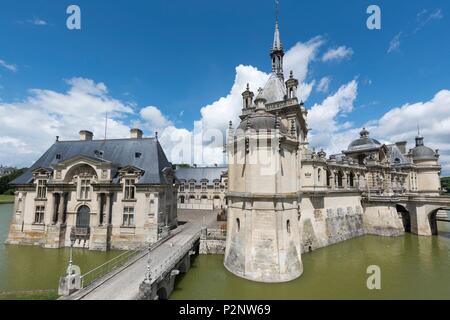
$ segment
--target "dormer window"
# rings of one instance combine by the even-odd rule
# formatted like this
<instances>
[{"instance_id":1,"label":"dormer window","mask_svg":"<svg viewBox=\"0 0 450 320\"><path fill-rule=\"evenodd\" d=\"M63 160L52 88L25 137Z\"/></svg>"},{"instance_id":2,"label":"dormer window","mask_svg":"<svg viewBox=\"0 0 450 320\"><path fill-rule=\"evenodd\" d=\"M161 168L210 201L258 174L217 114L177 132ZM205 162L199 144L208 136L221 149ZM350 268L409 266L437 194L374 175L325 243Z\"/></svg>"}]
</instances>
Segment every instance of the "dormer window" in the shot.
<instances>
[{"instance_id":1,"label":"dormer window","mask_svg":"<svg viewBox=\"0 0 450 320\"><path fill-rule=\"evenodd\" d=\"M180 190L180 192L184 192L185 190L185 183L184 182L180 184L179 192Z\"/></svg>"},{"instance_id":2,"label":"dormer window","mask_svg":"<svg viewBox=\"0 0 450 320\"><path fill-rule=\"evenodd\" d=\"M57 160L61 160L62 159L62 155L60 154L56 154L56 158Z\"/></svg>"},{"instance_id":3,"label":"dormer window","mask_svg":"<svg viewBox=\"0 0 450 320\"><path fill-rule=\"evenodd\" d=\"M138 152L135 153L135 158L138 159L142 157L142 153Z\"/></svg>"},{"instance_id":4,"label":"dormer window","mask_svg":"<svg viewBox=\"0 0 450 320\"><path fill-rule=\"evenodd\" d=\"M189 185L189 190L191 191L195 191L195 182L190 182Z\"/></svg>"},{"instance_id":5,"label":"dormer window","mask_svg":"<svg viewBox=\"0 0 450 320\"><path fill-rule=\"evenodd\" d=\"M215 181L214 184L214 188L217 192L220 188L220 181Z\"/></svg>"},{"instance_id":6,"label":"dormer window","mask_svg":"<svg viewBox=\"0 0 450 320\"><path fill-rule=\"evenodd\" d=\"M206 191L207 189L207 181L202 181L201 184L201 189L202 191Z\"/></svg>"},{"instance_id":7,"label":"dormer window","mask_svg":"<svg viewBox=\"0 0 450 320\"><path fill-rule=\"evenodd\" d=\"M105 153L101 150L95 150L94 153L97 157L102 158L104 154Z\"/></svg>"},{"instance_id":8,"label":"dormer window","mask_svg":"<svg viewBox=\"0 0 450 320\"><path fill-rule=\"evenodd\" d=\"M37 199L42 199L40 200L46 199L47 193L47 184L46 180L42 179L38 179L40 180L37 180L37 189L36 193L37 195Z\"/></svg>"},{"instance_id":9,"label":"dormer window","mask_svg":"<svg viewBox=\"0 0 450 320\"><path fill-rule=\"evenodd\" d=\"M125 200L134 200L135 198L135 179L125 179L125 185L124 196Z\"/></svg>"}]
</instances>

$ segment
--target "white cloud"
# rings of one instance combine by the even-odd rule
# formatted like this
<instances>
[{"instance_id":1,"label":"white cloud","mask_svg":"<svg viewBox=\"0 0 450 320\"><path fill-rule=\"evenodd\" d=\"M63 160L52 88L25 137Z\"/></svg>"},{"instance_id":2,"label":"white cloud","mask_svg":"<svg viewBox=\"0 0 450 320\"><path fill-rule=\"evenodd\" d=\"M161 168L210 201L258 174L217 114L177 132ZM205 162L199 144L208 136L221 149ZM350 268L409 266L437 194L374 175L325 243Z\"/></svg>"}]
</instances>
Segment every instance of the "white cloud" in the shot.
<instances>
[{"instance_id":1,"label":"white cloud","mask_svg":"<svg viewBox=\"0 0 450 320\"><path fill-rule=\"evenodd\" d=\"M333 49L329 49L324 55L323 54L322 61L326 62L333 61L341 61L341 60L350 58L353 54L354 53L352 48L349 48L345 46L341 46Z\"/></svg>"},{"instance_id":2,"label":"white cloud","mask_svg":"<svg viewBox=\"0 0 450 320\"><path fill-rule=\"evenodd\" d=\"M0 163L9 165L26 166L30 165L55 141L55 136L60 136L63 140L78 139L78 132L83 129L92 130L97 137L103 137L104 133L105 113L109 113L108 132L108 138L122 138L128 136L130 128L121 121L122 116L133 114L132 106L123 103L107 95L107 89L104 84L81 78L74 78L66 81L70 87L66 93L61 93L49 90L36 89L30 90L29 96L24 101L9 103L0 102L0 148Z\"/></svg>"},{"instance_id":3,"label":"white cloud","mask_svg":"<svg viewBox=\"0 0 450 320\"><path fill-rule=\"evenodd\" d=\"M17 67L15 65L11 64L9 64L3 60L0 59L0 66L1 66L13 72L16 72L17 71Z\"/></svg>"},{"instance_id":4,"label":"white cloud","mask_svg":"<svg viewBox=\"0 0 450 320\"><path fill-rule=\"evenodd\" d=\"M284 63L285 74L288 75L292 71L294 72L294 76L301 82L305 80L308 73L309 64L315 59L319 48L326 42L321 36L317 36L305 43L299 42L286 53Z\"/></svg>"},{"instance_id":5,"label":"white cloud","mask_svg":"<svg viewBox=\"0 0 450 320\"><path fill-rule=\"evenodd\" d=\"M318 87L317 85L317 90L318 92L327 93L329 89L330 81L331 83L331 78L329 77L323 77L319 82Z\"/></svg>"},{"instance_id":6,"label":"white cloud","mask_svg":"<svg viewBox=\"0 0 450 320\"><path fill-rule=\"evenodd\" d=\"M409 103L399 107L394 107L384 114L381 118L368 121L364 126L370 131L371 137L375 138L384 143L394 143L400 141L408 141L410 148L414 147L414 139L417 134L417 126L420 125L421 134L425 136L425 144L432 149L440 149L442 166L444 174L450 174L450 90L440 90L430 101L413 103ZM333 96L326 98L322 104L313 106L309 114L309 124L313 130L310 138L311 146L324 148L329 154L338 153L346 149L351 142L359 137L360 128L355 128L348 121L340 122L339 116L351 111L356 93L356 83L351 83L342 87Z\"/></svg>"},{"instance_id":7,"label":"white cloud","mask_svg":"<svg viewBox=\"0 0 450 320\"><path fill-rule=\"evenodd\" d=\"M414 33L416 33L422 29L429 23L434 20L441 20L444 16L442 10L439 8L430 12L430 11L425 9L418 13L417 15L417 19L418 25L414 31Z\"/></svg>"},{"instance_id":8,"label":"white cloud","mask_svg":"<svg viewBox=\"0 0 450 320\"><path fill-rule=\"evenodd\" d=\"M391 53L395 51L398 51L400 48L401 43L400 39L402 35L402 32L400 32L392 39L389 45L388 51L386 52Z\"/></svg>"},{"instance_id":9,"label":"white cloud","mask_svg":"<svg viewBox=\"0 0 450 320\"><path fill-rule=\"evenodd\" d=\"M26 21L34 25L39 26L46 26L48 23L44 20L37 18L34 19Z\"/></svg>"},{"instance_id":10,"label":"white cloud","mask_svg":"<svg viewBox=\"0 0 450 320\"><path fill-rule=\"evenodd\" d=\"M173 125L173 122L166 118L158 108L153 106L149 106L140 110L140 114L141 118L146 124L151 131L153 131L160 130Z\"/></svg>"},{"instance_id":11,"label":"white cloud","mask_svg":"<svg viewBox=\"0 0 450 320\"><path fill-rule=\"evenodd\" d=\"M345 137L336 138L336 133L348 128L348 124L339 124L339 117L346 115L352 111L357 97L358 84L355 79L345 85L341 86L336 93L328 97L320 104L313 105L309 111L308 116L308 123L312 130L310 138L311 145L315 147L322 147L329 151L335 152L344 146Z\"/></svg>"}]
</instances>

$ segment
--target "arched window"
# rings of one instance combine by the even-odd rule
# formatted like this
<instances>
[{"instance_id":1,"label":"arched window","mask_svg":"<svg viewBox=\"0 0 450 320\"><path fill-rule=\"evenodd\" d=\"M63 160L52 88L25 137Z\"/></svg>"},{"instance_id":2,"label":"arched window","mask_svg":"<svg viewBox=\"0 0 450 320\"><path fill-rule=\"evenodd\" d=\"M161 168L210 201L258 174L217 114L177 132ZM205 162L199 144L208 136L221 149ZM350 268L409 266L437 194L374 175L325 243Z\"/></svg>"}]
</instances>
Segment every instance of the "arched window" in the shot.
<instances>
[{"instance_id":1,"label":"arched window","mask_svg":"<svg viewBox=\"0 0 450 320\"><path fill-rule=\"evenodd\" d=\"M332 179L331 181L332 177L331 173L328 169L327 172L327 186L330 187L332 186Z\"/></svg>"},{"instance_id":2,"label":"arched window","mask_svg":"<svg viewBox=\"0 0 450 320\"><path fill-rule=\"evenodd\" d=\"M355 185L354 180L355 176L353 172L351 172L349 176L349 185L352 189Z\"/></svg>"},{"instance_id":3,"label":"arched window","mask_svg":"<svg viewBox=\"0 0 450 320\"><path fill-rule=\"evenodd\" d=\"M185 198L186 197L182 196L180 198L180 203L183 204L185 203Z\"/></svg>"},{"instance_id":4,"label":"arched window","mask_svg":"<svg viewBox=\"0 0 450 320\"><path fill-rule=\"evenodd\" d=\"M238 218L237 217L236 222L237 232L240 232L240 219Z\"/></svg>"},{"instance_id":5,"label":"arched window","mask_svg":"<svg viewBox=\"0 0 450 320\"><path fill-rule=\"evenodd\" d=\"M337 183L338 187L343 187L343 175L342 171L339 171L337 175Z\"/></svg>"},{"instance_id":6,"label":"arched window","mask_svg":"<svg viewBox=\"0 0 450 320\"><path fill-rule=\"evenodd\" d=\"M319 168L318 171L318 181L320 184L321 180L322 170Z\"/></svg>"}]
</instances>

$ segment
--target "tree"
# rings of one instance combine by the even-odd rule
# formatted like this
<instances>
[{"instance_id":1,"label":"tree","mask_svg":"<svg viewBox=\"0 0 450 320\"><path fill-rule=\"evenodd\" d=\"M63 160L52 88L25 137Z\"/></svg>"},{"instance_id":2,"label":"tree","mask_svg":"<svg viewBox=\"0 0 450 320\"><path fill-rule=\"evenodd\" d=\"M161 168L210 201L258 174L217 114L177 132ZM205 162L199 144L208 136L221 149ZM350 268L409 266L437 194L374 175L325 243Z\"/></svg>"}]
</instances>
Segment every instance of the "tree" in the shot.
<instances>
[{"instance_id":1,"label":"tree","mask_svg":"<svg viewBox=\"0 0 450 320\"><path fill-rule=\"evenodd\" d=\"M16 170L10 174L2 177L0 179L0 194L13 194L14 190L13 189L9 184L9 183L23 174L27 169L23 168L24 169L20 169Z\"/></svg>"},{"instance_id":2,"label":"tree","mask_svg":"<svg viewBox=\"0 0 450 320\"><path fill-rule=\"evenodd\" d=\"M450 193L450 177L443 177L442 179L441 177L442 188L445 189L447 193Z\"/></svg>"}]
</instances>

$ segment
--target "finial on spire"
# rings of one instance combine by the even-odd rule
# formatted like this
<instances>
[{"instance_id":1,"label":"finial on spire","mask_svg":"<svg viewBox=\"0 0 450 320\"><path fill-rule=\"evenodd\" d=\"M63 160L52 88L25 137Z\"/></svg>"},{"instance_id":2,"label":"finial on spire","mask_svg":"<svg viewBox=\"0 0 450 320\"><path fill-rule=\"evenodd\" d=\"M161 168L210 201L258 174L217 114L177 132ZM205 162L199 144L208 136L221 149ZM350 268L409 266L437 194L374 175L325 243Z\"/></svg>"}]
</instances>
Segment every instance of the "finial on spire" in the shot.
<instances>
[{"instance_id":1,"label":"finial on spire","mask_svg":"<svg viewBox=\"0 0 450 320\"><path fill-rule=\"evenodd\" d=\"M247 87L246 88L248 92L250 90L249 83L247 83Z\"/></svg>"},{"instance_id":2,"label":"finial on spire","mask_svg":"<svg viewBox=\"0 0 450 320\"><path fill-rule=\"evenodd\" d=\"M275 0L276 8L276 21L278 25L279 10L279 6L280 4L279 0Z\"/></svg>"}]
</instances>

